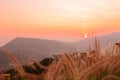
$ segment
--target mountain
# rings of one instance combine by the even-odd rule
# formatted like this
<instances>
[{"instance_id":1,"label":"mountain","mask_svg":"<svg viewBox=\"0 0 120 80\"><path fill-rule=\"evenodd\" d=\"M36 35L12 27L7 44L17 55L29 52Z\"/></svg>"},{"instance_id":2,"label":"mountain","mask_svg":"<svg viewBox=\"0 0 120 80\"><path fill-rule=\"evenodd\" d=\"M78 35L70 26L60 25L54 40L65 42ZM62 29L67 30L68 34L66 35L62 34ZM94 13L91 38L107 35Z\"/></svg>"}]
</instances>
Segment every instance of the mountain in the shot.
<instances>
[{"instance_id":1,"label":"mountain","mask_svg":"<svg viewBox=\"0 0 120 80\"><path fill-rule=\"evenodd\" d=\"M115 32L117 33L114 33L106 35L98 36L97 39L100 40L100 47L103 48L109 44L107 43L113 43L120 42L120 33L119 32ZM94 48L94 42L95 38L93 37L91 38L89 38L81 40L76 42L71 43L69 44L77 50L80 51L86 51L88 49L89 45L93 48Z\"/></svg>"},{"instance_id":2,"label":"mountain","mask_svg":"<svg viewBox=\"0 0 120 80\"><path fill-rule=\"evenodd\" d=\"M0 66L3 66L7 65L10 61L10 59L5 55L7 54L4 54L0 49Z\"/></svg>"},{"instance_id":3,"label":"mountain","mask_svg":"<svg viewBox=\"0 0 120 80\"><path fill-rule=\"evenodd\" d=\"M17 38L13 40L1 48L4 48L8 50L22 63L24 62L26 58L31 57L35 58L39 60L41 60L46 57L49 57L53 55L60 54L64 52L78 51L83 52L87 50L89 46L90 45L93 49L94 45L94 39L96 38L92 37L94 38L89 38L81 40L76 42L70 43L61 42L53 40L40 39L28 38ZM102 49L106 47L108 44L109 43L113 43L120 42L120 33L112 33L112 34L100 36L96 37L100 40L100 44ZM8 57L5 55L4 54L4 53L0 51L0 64L8 64L8 62L10 62Z\"/></svg>"},{"instance_id":4,"label":"mountain","mask_svg":"<svg viewBox=\"0 0 120 80\"><path fill-rule=\"evenodd\" d=\"M39 60L42 60L44 58L49 57L53 55L58 54L65 52L71 51L72 49L72 48L68 46L61 42L52 40L41 39L27 38L17 38L13 40L1 48L4 48L8 50L14 55L15 55L15 56L19 61L23 63L25 60L26 59L29 57L31 57L35 58ZM6 56L1 52L0 54L0 58L1 60L2 59L0 62L1 63L5 61L2 61L5 59L7 58L5 57L4 59L3 59L3 56L3 55Z\"/></svg>"}]
</instances>

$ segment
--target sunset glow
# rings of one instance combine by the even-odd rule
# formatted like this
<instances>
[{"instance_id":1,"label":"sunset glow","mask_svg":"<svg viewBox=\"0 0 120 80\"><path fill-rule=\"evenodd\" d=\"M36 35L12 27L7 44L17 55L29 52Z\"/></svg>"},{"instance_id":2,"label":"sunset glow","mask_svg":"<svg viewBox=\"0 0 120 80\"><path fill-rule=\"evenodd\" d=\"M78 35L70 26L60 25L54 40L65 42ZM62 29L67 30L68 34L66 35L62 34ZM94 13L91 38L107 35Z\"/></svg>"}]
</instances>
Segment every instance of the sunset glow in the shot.
<instances>
[{"instance_id":1,"label":"sunset glow","mask_svg":"<svg viewBox=\"0 0 120 80\"><path fill-rule=\"evenodd\" d=\"M84 35L84 38L88 38L88 35Z\"/></svg>"},{"instance_id":2,"label":"sunset glow","mask_svg":"<svg viewBox=\"0 0 120 80\"><path fill-rule=\"evenodd\" d=\"M0 36L2 36L1 39L6 41L15 38L16 36L21 37L28 37L41 38L57 40L70 42L73 41L77 41L83 38L84 33L89 33L89 37L91 37L94 35L101 35L110 33L115 32L120 32L120 1L118 0L0 0ZM87 38L87 35L85 35L84 38ZM5 42L0 43L1 44Z\"/></svg>"}]
</instances>

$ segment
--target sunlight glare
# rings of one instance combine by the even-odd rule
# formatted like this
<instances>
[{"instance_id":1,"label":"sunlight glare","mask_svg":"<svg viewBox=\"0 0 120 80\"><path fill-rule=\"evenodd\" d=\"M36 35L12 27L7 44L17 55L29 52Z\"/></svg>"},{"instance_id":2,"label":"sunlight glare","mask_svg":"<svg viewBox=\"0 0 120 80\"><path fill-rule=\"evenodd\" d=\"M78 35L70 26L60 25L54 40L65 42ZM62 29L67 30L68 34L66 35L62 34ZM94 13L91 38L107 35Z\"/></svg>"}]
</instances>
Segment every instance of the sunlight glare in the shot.
<instances>
[{"instance_id":1,"label":"sunlight glare","mask_svg":"<svg viewBox=\"0 0 120 80\"><path fill-rule=\"evenodd\" d=\"M85 36L84 34L84 38L88 38L87 33Z\"/></svg>"}]
</instances>

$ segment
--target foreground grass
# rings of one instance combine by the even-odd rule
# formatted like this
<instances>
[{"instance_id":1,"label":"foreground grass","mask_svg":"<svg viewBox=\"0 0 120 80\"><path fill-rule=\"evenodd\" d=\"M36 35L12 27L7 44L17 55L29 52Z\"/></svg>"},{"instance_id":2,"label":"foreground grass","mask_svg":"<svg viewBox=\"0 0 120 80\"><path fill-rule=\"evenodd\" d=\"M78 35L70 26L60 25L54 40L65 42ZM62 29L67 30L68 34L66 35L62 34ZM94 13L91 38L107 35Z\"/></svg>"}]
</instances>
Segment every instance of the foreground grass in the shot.
<instances>
[{"instance_id":1,"label":"foreground grass","mask_svg":"<svg viewBox=\"0 0 120 80\"><path fill-rule=\"evenodd\" d=\"M58 57L57 61L55 58L50 65L47 65L47 66L40 63L37 60L33 59L29 59L35 62L33 63L35 64L28 65L26 66L25 64L24 69L21 65L13 55L9 52L5 50L3 50L12 60L16 65L16 67L17 73L13 75L12 79L15 80L120 80L120 48L119 44L115 45L116 47L116 49L112 52L114 53L109 53L107 49L104 56L103 56L100 50L100 45L99 40L95 39L95 48L93 51L89 46L88 53L83 55L77 52L72 53L74 54L63 53L59 59ZM39 72L34 72L37 71Z\"/></svg>"}]
</instances>

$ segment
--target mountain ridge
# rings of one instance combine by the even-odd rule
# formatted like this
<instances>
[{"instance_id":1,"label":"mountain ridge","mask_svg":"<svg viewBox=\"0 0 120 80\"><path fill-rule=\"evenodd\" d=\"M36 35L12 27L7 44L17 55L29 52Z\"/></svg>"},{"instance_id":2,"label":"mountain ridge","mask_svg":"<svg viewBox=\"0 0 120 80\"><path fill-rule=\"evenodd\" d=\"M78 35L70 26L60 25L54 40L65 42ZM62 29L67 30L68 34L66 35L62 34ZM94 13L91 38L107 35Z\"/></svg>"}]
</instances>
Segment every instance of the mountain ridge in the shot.
<instances>
[{"instance_id":1,"label":"mountain ridge","mask_svg":"<svg viewBox=\"0 0 120 80\"><path fill-rule=\"evenodd\" d=\"M34 58L39 59L37 60L42 60L43 58L50 57L53 55L62 54L60 53L67 52L71 52L75 51L86 52L87 48L88 50L89 44L93 50L94 48L94 37L81 40L76 42L70 43L63 42L54 40L41 39L31 38L25 38L19 37L17 38L16 38L11 41L2 47L3 48L7 49L8 50L21 62L23 62L23 61L31 56ZM117 33L113 33L108 35L98 36L97 38L100 40L101 48L105 47L109 42L115 43L116 42L120 42L120 34L119 32ZM10 60L6 59L7 58L9 58L4 56L6 55L1 55L3 54L0 50L0 64L3 64L3 62L5 58L7 62L8 60L9 61ZM6 65L8 63L6 62L5 62ZM3 57L4 57L5 57L4 59Z\"/></svg>"},{"instance_id":2,"label":"mountain ridge","mask_svg":"<svg viewBox=\"0 0 120 80\"><path fill-rule=\"evenodd\" d=\"M50 57L55 54L59 54L64 52L65 50L66 52L71 50L72 48L68 46L61 42L53 40L40 39L28 38L22 38L18 37L20 38L16 38L8 43L1 48L4 48L8 50L12 53L19 59L20 55L21 56L25 58L29 57L29 55L31 55L37 59L40 60L46 57Z\"/></svg>"}]
</instances>

